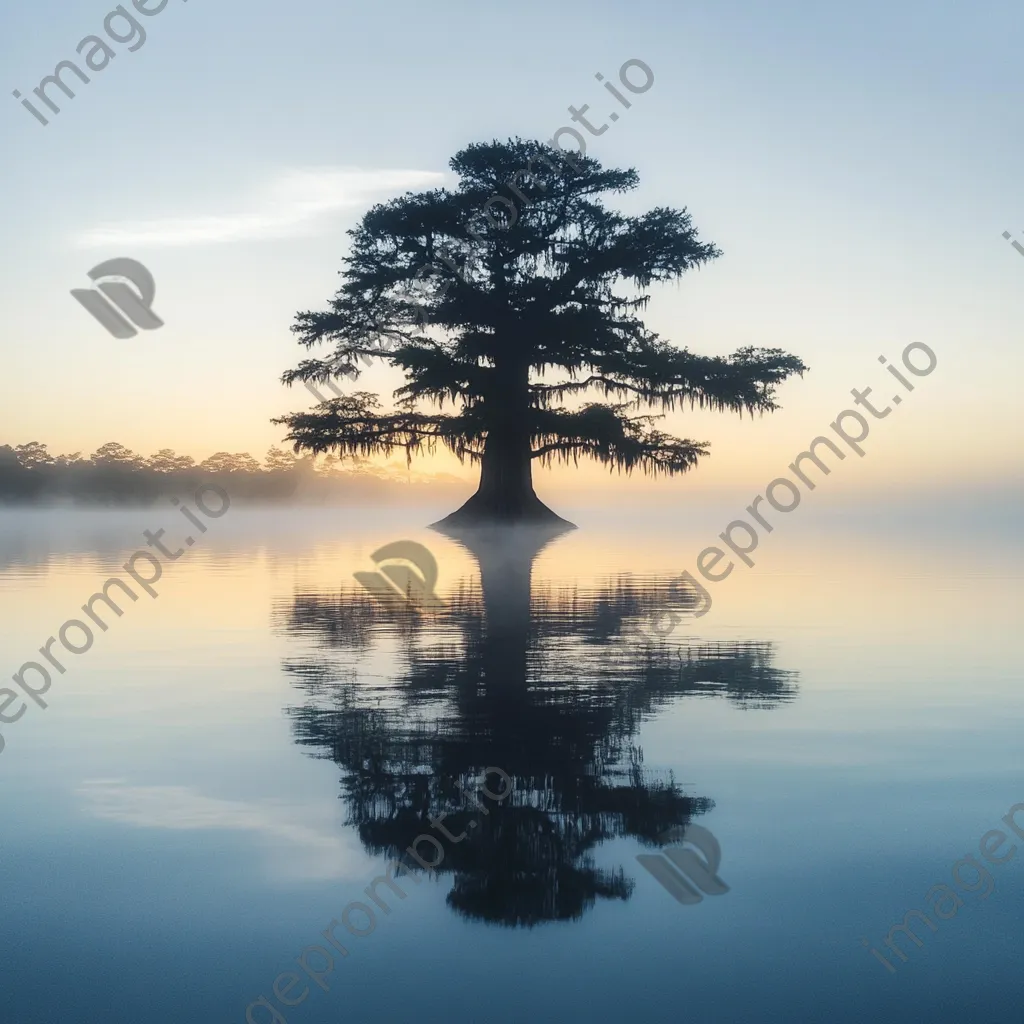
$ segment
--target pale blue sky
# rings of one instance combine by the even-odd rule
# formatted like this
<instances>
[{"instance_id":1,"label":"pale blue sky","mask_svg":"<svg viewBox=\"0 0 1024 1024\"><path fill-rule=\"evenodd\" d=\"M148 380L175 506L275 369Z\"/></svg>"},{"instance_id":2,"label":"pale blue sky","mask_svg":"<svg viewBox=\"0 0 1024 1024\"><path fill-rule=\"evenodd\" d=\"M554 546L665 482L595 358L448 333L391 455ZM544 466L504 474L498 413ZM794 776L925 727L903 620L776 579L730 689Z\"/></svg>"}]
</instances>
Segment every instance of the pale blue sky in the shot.
<instances>
[{"instance_id":1,"label":"pale blue sky","mask_svg":"<svg viewBox=\"0 0 1024 1024\"><path fill-rule=\"evenodd\" d=\"M656 292L648 322L667 337L700 351L725 352L747 343L783 346L805 358L813 372L783 390L784 412L753 427L702 413L673 418L671 429L714 442L702 479L744 478L763 460L788 458L849 402L849 389L876 383L880 352L895 360L909 341L927 341L941 365L885 427L869 472L876 483L950 471L1000 479L1019 466L1020 325L1024 322L1024 260L999 236L1007 228L1024 242L1020 56L1024 11L1018 3L712 4L525 2L507 5L462 2L355 4L310 0L291 8L264 0L174 0L144 23L148 39L134 54L113 43L117 57L42 127L9 93L30 91L89 34L97 33L114 4L91 0L34 0L0 14L0 53L7 99L0 107L0 215L8 256L0 284L2 443L42 440L58 450L91 449L113 438L147 453L166 445L201 456L220 449L262 452L281 437L268 418L313 403L305 392L284 390L277 378L299 355L288 329L296 310L321 307L335 290L348 229L371 201L447 173L447 158L467 142L514 135L546 138L569 119L567 106L590 103L597 124L617 105L593 78L637 57L652 67L656 83L603 135L589 139L589 152L605 163L637 167L642 185L624 207L688 206L700 231L726 254L706 270ZM154 273L162 330L114 340L69 297L93 265L118 255L139 259ZM362 387L388 382L368 374Z\"/></svg>"}]
</instances>

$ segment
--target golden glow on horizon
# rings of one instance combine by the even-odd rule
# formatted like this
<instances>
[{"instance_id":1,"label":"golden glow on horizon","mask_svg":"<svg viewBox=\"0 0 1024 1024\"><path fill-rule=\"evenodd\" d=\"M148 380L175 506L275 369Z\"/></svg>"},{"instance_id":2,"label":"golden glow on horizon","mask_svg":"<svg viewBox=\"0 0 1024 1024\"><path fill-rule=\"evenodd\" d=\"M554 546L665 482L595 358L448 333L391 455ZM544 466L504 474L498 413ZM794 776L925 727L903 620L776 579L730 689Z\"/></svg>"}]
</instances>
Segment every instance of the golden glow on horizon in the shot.
<instances>
[{"instance_id":1,"label":"golden glow on horizon","mask_svg":"<svg viewBox=\"0 0 1024 1024\"><path fill-rule=\"evenodd\" d=\"M774 477L786 474L789 463L817 435L830 433L830 423L843 408L857 409L849 389L872 387L871 401L884 408L902 388L876 361L873 351L888 352L890 361L899 357L899 345L890 342L824 362L804 378L787 382L780 391L781 411L753 418L689 409L668 414L655 426L673 435L711 442L711 450L694 471L672 480L617 473L586 458L575 464L534 465L537 491L560 495L576 492L670 494L696 490L749 489L755 495ZM971 360L969 351L933 343L939 364L884 420L871 420L865 458L850 454L825 483L830 491L905 489L947 483L953 466L960 481L998 483L1020 478L1021 425L1015 402L987 400L980 388L969 386L984 369ZM98 405L87 421L79 418L74 403L53 402L46 409L46 427L40 431L27 423L27 406L9 406L6 444L40 440L55 454L80 451L86 456L111 439L147 456L166 446L200 461L217 451L248 452L261 461L270 446L286 447L281 430L268 422L273 416L315 404L302 387L286 389L275 381L263 381L254 392L243 387L224 389L212 403L202 390L192 395L196 404L173 411L159 397L131 391L121 401ZM369 464L402 481L444 476L474 486L478 470L439 447L433 456L414 457L410 476L402 452L370 458ZM393 372L373 367L358 384L385 397L401 381Z\"/></svg>"}]
</instances>

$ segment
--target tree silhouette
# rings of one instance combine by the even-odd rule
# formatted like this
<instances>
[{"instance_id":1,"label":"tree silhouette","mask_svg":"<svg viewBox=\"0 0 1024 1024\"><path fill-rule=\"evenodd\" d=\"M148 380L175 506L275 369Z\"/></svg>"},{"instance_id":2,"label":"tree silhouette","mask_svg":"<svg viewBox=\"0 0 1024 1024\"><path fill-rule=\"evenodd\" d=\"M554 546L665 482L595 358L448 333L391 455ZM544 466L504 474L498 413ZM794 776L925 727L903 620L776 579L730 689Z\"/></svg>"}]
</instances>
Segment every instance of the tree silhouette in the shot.
<instances>
[{"instance_id":1,"label":"tree silhouette","mask_svg":"<svg viewBox=\"0 0 1024 1024\"><path fill-rule=\"evenodd\" d=\"M145 464L145 459L123 445L114 441L103 444L97 451L92 454L91 459L95 466L127 471L140 470Z\"/></svg>"},{"instance_id":2,"label":"tree silhouette","mask_svg":"<svg viewBox=\"0 0 1024 1024\"><path fill-rule=\"evenodd\" d=\"M161 449L150 458L148 464L150 469L162 473L170 473L183 472L193 469L195 465L194 459L190 456L180 456L170 449Z\"/></svg>"},{"instance_id":3,"label":"tree silhouette","mask_svg":"<svg viewBox=\"0 0 1024 1024\"><path fill-rule=\"evenodd\" d=\"M298 461L292 453L287 452L276 446L273 446L268 449L264 461L267 470L271 472L287 472L295 469L298 465Z\"/></svg>"},{"instance_id":4,"label":"tree silhouette","mask_svg":"<svg viewBox=\"0 0 1024 1024\"><path fill-rule=\"evenodd\" d=\"M215 453L199 464L199 470L211 473L259 473L261 468L258 462L248 453L240 453L232 454L224 451Z\"/></svg>"},{"instance_id":5,"label":"tree silhouette","mask_svg":"<svg viewBox=\"0 0 1024 1024\"><path fill-rule=\"evenodd\" d=\"M19 463L26 468L40 468L54 465L55 461L49 452L46 445L35 441L15 446Z\"/></svg>"},{"instance_id":6,"label":"tree silhouette","mask_svg":"<svg viewBox=\"0 0 1024 1024\"><path fill-rule=\"evenodd\" d=\"M701 356L675 347L648 329L637 314L649 304L648 286L677 278L721 255L714 245L700 241L687 210L657 208L638 216L625 216L602 205L600 196L630 192L639 184L635 170L605 169L591 156L556 165L544 144L516 139L468 146L449 161L460 180L458 188L407 195L373 207L353 231L341 288L325 312L300 312L292 329L304 347L333 342L335 350L324 358L306 358L282 380L323 382L337 376L359 377L361 361L377 358L403 371L407 382L395 392L396 408L385 411L378 396L362 390L326 401L315 410L281 417L296 450L367 455L404 449L407 457L442 444L459 458L480 464L479 489L447 522L469 525L483 521L558 520L533 492L532 462L576 462L586 456L623 471L673 475L689 471L708 450L708 443L673 437L654 428L658 415L638 413L641 409L672 410L687 405L749 414L774 411L776 385L806 368L801 360L778 349L745 347L726 357ZM469 234L475 241L471 258L461 258L455 248ZM593 390L614 401L585 401Z\"/></svg>"},{"instance_id":7,"label":"tree silhouette","mask_svg":"<svg viewBox=\"0 0 1024 1024\"><path fill-rule=\"evenodd\" d=\"M431 493L426 488L446 481L435 473L425 484L404 480L399 488L394 471L368 462L339 467L337 458L328 457L320 467L313 456L298 457L273 446L268 452L264 466L247 453L217 452L198 466L193 458L164 447L146 460L118 442L107 442L87 460L80 453L52 456L43 443L33 441L15 446L0 444L0 504L58 503L145 504L194 492L200 487L215 484L229 489L232 500L260 502L309 501L315 502L389 500L399 496L404 500Z\"/></svg>"}]
</instances>

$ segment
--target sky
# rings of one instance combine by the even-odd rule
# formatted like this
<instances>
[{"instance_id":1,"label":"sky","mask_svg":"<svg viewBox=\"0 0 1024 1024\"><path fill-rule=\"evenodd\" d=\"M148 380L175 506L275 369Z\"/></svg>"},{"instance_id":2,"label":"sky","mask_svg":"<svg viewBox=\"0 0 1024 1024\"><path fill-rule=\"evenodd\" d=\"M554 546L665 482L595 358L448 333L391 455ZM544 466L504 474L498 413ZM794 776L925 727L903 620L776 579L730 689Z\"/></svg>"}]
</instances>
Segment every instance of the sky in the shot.
<instances>
[{"instance_id":1,"label":"sky","mask_svg":"<svg viewBox=\"0 0 1024 1024\"><path fill-rule=\"evenodd\" d=\"M372 202L454 180L446 161L468 142L513 136L547 139L585 102L596 125L617 109L622 117L588 141L588 153L607 165L636 167L641 187L614 203L631 213L661 205L688 208L702 237L719 245L724 256L677 283L655 287L646 322L665 338L699 352L722 355L748 344L785 348L812 368L780 389L781 411L755 421L697 411L671 414L662 429L712 444L712 456L681 482L628 483L599 466L538 472L538 488L585 485L613 495L640 486L666 493L763 486L851 403L850 389L872 386L883 403L906 394L891 416L873 424L866 456L835 475L837 490L998 488L1021 483L1020 326L1024 320L1024 259L1001 234L1024 243L1024 147L1019 60L1024 8L1013 2L695 4L578 2L489 5L459 0L359 4L311 0L291 9L265 0L171 0L153 16L134 15L147 33L143 45L115 18L114 57L69 99L44 127L10 93L26 95L89 35L102 32L110 0L35 0L0 13L0 59L8 96L0 108L0 219L8 257L0 283L0 443L45 442L53 451L90 451L113 439L147 455L166 446L201 458L221 449L261 455L284 434L270 419L315 404L309 393L279 383L301 353L289 328L297 311L322 308L335 291L351 228ZM88 270L116 256L140 260L154 275L160 328L126 340L111 337L68 293L89 286ZM909 394L883 370L912 343L925 343L936 353L937 368ZM604 91L595 74L614 82L630 58L650 66L655 83L625 111ZM400 382L384 371L363 376L359 388L387 393ZM441 457L416 468L462 473L454 460Z\"/></svg>"}]
</instances>

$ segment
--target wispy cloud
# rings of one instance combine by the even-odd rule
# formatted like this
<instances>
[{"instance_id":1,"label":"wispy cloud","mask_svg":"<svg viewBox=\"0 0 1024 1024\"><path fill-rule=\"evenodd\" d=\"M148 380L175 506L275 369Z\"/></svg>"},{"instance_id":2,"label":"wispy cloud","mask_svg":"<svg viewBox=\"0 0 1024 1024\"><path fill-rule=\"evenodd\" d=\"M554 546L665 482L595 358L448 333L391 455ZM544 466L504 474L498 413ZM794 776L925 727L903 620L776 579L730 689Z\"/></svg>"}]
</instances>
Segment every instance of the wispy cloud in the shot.
<instances>
[{"instance_id":1,"label":"wispy cloud","mask_svg":"<svg viewBox=\"0 0 1024 1024\"><path fill-rule=\"evenodd\" d=\"M177 831L218 830L240 831L258 834L272 845L286 845L293 851L283 862L289 874L296 873L305 878L342 878L357 875L358 854L338 835L315 828L296 820L298 808L268 801L257 803L225 800L206 796L187 787L171 786L133 786L116 779L97 779L84 782L76 789L88 812L95 818L145 828ZM297 862L293 854L297 848L304 855Z\"/></svg>"},{"instance_id":2,"label":"wispy cloud","mask_svg":"<svg viewBox=\"0 0 1024 1024\"><path fill-rule=\"evenodd\" d=\"M365 170L350 168L322 168L289 171L256 191L243 203L225 203L237 207L236 212L194 216L166 216L159 219L104 223L79 233L72 241L80 248L106 247L207 245L250 240L305 236L324 228L326 219L349 209L364 207L371 201L405 191L439 187L446 176L438 172L399 170Z\"/></svg>"}]
</instances>

